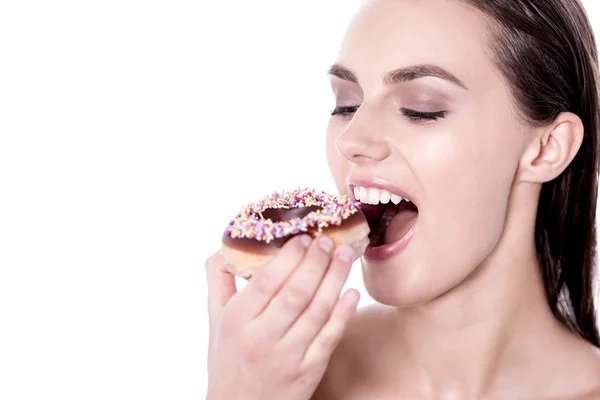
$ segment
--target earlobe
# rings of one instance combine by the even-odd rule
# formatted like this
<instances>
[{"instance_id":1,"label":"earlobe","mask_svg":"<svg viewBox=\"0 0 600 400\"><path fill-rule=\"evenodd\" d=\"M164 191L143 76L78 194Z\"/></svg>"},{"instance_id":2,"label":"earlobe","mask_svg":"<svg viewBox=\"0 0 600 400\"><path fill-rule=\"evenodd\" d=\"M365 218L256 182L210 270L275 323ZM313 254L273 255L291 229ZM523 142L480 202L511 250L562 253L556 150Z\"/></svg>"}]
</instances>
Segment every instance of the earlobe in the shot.
<instances>
[{"instance_id":1,"label":"earlobe","mask_svg":"<svg viewBox=\"0 0 600 400\"><path fill-rule=\"evenodd\" d=\"M542 183L550 181L556 178L567 168L574 158L579 150L583 139L584 129L583 125L579 117L572 113L561 113L552 124L540 129L526 150L522 158L521 175L521 180L538 183Z\"/></svg>"}]
</instances>

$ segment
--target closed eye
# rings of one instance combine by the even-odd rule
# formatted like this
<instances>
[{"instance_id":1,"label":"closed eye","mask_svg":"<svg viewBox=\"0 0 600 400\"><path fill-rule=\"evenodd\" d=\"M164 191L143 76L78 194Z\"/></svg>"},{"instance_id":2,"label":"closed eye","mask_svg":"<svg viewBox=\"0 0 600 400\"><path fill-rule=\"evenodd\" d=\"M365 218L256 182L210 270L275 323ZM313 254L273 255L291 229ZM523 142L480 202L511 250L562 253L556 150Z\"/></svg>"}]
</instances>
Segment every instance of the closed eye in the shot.
<instances>
[{"instance_id":1,"label":"closed eye","mask_svg":"<svg viewBox=\"0 0 600 400\"><path fill-rule=\"evenodd\" d=\"M426 112L408 109L406 108L401 108L400 110L407 119L411 122L434 121L440 118L444 118L446 115L446 111Z\"/></svg>"},{"instance_id":2,"label":"closed eye","mask_svg":"<svg viewBox=\"0 0 600 400\"><path fill-rule=\"evenodd\" d=\"M435 121L446 116L447 112L445 111L428 112L409 109L405 108L401 108L400 110L405 117L405 118L414 123L430 121ZM359 108L359 106L348 106L344 107L336 107L331 113L332 117L338 115L342 117L349 117L353 115Z\"/></svg>"},{"instance_id":3,"label":"closed eye","mask_svg":"<svg viewBox=\"0 0 600 400\"><path fill-rule=\"evenodd\" d=\"M358 110L359 106L350 106L348 107L336 107L331 113L332 116L338 115L348 117L346 116L350 116L353 114Z\"/></svg>"}]
</instances>

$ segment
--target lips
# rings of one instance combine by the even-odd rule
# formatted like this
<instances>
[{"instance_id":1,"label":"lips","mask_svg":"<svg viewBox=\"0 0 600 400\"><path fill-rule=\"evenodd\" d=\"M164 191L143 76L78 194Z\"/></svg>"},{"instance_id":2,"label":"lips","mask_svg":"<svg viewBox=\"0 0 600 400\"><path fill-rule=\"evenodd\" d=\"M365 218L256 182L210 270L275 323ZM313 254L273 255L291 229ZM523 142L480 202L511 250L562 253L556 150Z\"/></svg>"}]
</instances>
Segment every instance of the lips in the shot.
<instances>
[{"instance_id":1,"label":"lips","mask_svg":"<svg viewBox=\"0 0 600 400\"><path fill-rule=\"evenodd\" d=\"M407 191L382 179L374 178L350 178L348 182L349 188L355 199L361 202L361 208L367 219L371 228L370 239L370 244L365 253L365 258L374 261L385 261L399 254L409 243L413 235L419 213L419 209L413 201L414 197L408 195Z\"/></svg>"},{"instance_id":2,"label":"lips","mask_svg":"<svg viewBox=\"0 0 600 400\"><path fill-rule=\"evenodd\" d=\"M388 261L400 254L409 244L415 233L416 223L410 229L401 239L376 247L368 246L364 254L365 259L374 262L381 262Z\"/></svg>"}]
</instances>

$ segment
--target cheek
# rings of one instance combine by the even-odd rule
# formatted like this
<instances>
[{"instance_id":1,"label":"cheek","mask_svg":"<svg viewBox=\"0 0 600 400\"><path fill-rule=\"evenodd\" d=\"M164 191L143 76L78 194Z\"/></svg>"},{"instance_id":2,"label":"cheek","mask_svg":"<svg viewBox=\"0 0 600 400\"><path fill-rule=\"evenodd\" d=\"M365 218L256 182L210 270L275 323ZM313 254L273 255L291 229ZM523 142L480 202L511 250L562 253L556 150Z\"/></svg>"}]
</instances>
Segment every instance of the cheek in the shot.
<instances>
[{"instance_id":1,"label":"cheek","mask_svg":"<svg viewBox=\"0 0 600 400\"><path fill-rule=\"evenodd\" d=\"M415 159L426 201L422 216L427 228L428 242L430 246L445 249L442 253L465 265L481 262L496 244L503 230L510 190L518 159L504 132L466 127L462 130L444 133L429 141L418 159ZM463 252L465 248L473 249L471 253Z\"/></svg>"}]
</instances>

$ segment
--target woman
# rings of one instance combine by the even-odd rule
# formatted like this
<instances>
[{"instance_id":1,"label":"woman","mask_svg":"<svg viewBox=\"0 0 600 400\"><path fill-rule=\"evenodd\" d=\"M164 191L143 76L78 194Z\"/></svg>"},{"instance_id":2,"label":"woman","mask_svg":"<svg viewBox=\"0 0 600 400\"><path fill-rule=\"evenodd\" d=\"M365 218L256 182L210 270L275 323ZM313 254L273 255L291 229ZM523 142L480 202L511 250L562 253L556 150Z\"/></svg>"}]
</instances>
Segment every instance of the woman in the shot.
<instances>
[{"instance_id":1,"label":"woman","mask_svg":"<svg viewBox=\"0 0 600 400\"><path fill-rule=\"evenodd\" d=\"M377 0L366 3L350 25L336 63L329 71L336 102L327 133L327 158L339 191L371 204L385 203L393 193L413 203L397 214L361 258L366 291L379 303L355 312L359 295L353 289L338 297L350 269L349 248L335 248L326 238L312 241L299 237L287 243L280 254L238 294L232 277L218 271L218 255L208 260L210 334L208 399L571 399L600 398L600 345L593 294L599 115L596 48L590 25L578 0ZM364 205L371 223L377 226L383 205Z\"/></svg>"}]
</instances>

